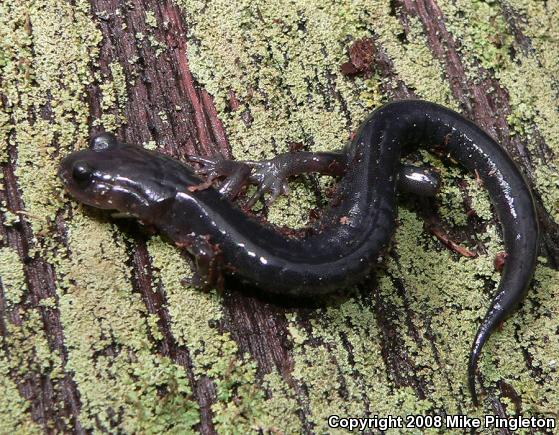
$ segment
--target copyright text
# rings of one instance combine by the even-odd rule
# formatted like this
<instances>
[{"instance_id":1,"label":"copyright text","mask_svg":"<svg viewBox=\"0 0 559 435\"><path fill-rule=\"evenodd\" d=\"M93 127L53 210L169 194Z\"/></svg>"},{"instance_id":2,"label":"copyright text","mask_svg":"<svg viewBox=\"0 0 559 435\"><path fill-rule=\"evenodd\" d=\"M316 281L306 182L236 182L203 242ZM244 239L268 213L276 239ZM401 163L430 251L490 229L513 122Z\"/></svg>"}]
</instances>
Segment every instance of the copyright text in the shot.
<instances>
[{"instance_id":1,"label":"copyright text","mask_svg":"<svg viewBox=\"0 0 559 435\"><path fill-rule=\"evenodd\" d=\"M518 416L509 418L505 418L494 415L486 415L481 418L464 415L423 415L394 416L380 416L376 415L371 417L347 417L332 415L328 418L328 427L333 428L347 429L349 431L363 431L369 429L376 429L382 431L390 429L427 429L431 428L454 429L474 429L478 428L489 429L508 429L514 431L521 429L543 429L547 430L556 428L556 419L548 417L538 417L534 416L528 417Z\"/></svg>"}]
</instances>

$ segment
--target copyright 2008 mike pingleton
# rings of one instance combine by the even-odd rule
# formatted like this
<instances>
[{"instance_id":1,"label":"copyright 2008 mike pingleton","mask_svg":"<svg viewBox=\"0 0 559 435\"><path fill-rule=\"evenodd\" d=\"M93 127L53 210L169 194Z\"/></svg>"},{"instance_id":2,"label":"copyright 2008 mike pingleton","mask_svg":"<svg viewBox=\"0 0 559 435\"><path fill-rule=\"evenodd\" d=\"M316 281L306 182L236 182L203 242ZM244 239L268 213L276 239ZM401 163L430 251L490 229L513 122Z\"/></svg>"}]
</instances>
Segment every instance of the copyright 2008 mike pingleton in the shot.
<instances>
[{"instance_id":1,"label":"copyright 2008 mike pingleton","mask_svg":"<svg viewBox=\"0 0 559 435\"><path fill-rule=\"evenodd\" d=\"M539 417L533 416L529 417L519 416L507 418L494 415L486 415L482 417L470 417L466 415L426 415L416 414L418 415L394 416L350 417L331 415L328 419L328 426L332 428L345 429L351 431L361 431L373 429L384 431L391 429L428 429L432 428L451 429L508 429L514 431L522 429L554 430L557 425L556 419L551 417Z\"/></svg>"}]
</instances>

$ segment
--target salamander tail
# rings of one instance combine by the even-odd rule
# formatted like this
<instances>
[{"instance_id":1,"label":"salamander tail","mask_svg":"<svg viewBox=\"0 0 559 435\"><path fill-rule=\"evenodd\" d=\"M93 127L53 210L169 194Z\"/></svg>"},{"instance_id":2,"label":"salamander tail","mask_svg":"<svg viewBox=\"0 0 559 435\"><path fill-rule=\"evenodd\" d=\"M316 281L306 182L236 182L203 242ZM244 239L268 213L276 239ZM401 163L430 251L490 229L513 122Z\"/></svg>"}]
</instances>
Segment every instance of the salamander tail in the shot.
<instances>
[{"instance_id":1,"label":"salamander tail","mask_svg":"<svg viewBox=\"0 0 559 435\"><path fill-rule=\"evenodd\" d=\"M482 333L481 328L477 335L470 354L468 369L468 382L470 393L474 406L478 407L479 403L476 388L476 380L475 378L477 370L478 362L481 352L482 348L490 333L486 331Z\"/></svg>"},{"instance_id":2,"label":"salamander tail","mask_svg":"<svg viewBox=\"0 0 559 435\"><path fill-rule=\"evenodd\" d=\"M512 302L503 297L503 293L507 296L506 292L499 292L493 302L490 309L481 324L477 332L470 355L468 369L468 380L469 388L474 406L478 406L479 402L476 390L476 382L475 378L479 359L484 345L493 332L505 319L511 307L505 307L509 309L503 309L502 302Z\"/></svg>"}]
</instances>

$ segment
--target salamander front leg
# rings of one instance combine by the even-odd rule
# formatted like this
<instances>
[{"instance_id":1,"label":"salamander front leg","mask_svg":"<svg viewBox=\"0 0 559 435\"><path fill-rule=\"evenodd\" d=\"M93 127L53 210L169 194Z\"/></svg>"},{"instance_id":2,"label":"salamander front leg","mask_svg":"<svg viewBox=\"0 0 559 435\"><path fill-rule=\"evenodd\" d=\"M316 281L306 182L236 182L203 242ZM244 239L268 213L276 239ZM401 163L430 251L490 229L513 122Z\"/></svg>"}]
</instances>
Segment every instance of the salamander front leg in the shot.
<instances>
[{"instance_id":1,"label":"salamander front leg","mask_svg":"<svg viewBox=\"0 0 559 435\"><path fill-rule=\"evenodd\" d=\"M175 243L178 247L186 249L189 254L191 254L194 259L195 270L191 279L185 281L195 287L208 291L212 289L223 290L223 282L224 284L223 271L224 262L219 245L211 243L209 236L205 235L199 235L189 234L183 241Z\"/></svg>"},{"instance_id":2,"label":"salamander front leg","mask_svg":"<svg viewBox=\"0 0 559 435\"><path fill-rule=\"evenodd\" d=\"M220 193L229 199L234 199L240 192L243 187L250 182L249 178L252 169L251 166L241 161L230 160L220 157L206 158L195 156L188 156L189 160L199 164L201 168L195 169L195 172L205 178L205 182L197 186L193 186L194 189L203 189L212 185L214 181L220 178L226 179L219 188Z\"/></svg>"}]
</instances>

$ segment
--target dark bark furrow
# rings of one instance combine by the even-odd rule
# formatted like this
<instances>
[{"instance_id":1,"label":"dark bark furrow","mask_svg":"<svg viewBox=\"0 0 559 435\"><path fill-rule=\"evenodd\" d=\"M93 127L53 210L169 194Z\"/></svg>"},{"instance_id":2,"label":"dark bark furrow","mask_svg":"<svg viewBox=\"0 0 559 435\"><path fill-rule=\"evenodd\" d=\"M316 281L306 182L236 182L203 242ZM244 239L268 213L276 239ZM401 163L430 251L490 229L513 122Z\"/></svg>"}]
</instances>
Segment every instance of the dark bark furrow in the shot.
<instances>
[{"instance_id":1,"label":"dark bark furrow","mask_svg":"<svg viewBox=\"0 0 559 435\"><path fill-rule=\"evenodd\" d=\"M194 374L192 361L188 349L178 344L171 331L171 317L166 307L167 303L163 288L159 285L156 291L152 290L153 284L152 267L146 245L138 241L132 248L133 286L136 292L140 294L149 314L157 315L158 319L158 327L164 339L155 342L158 353L167 356L185 369L190 383L193 387L193 393L199 404L201 421L198 428L203 434L216 432L213 423L211 405L216 402L215 387L211 380L205 377L197 380Z\"/></svg>"},{"instance_id":2,"label":"dark bark furrow","mask_svg":"<svg viewBox=\"0 0 559 435\"><path fill-rule=\"evenodd\" d=\"M41 258L30 256L30 249L34 236L28 222L21 215L20 221L13 227L4 229L8 246L16 250L22 262L28 293L25 301L11 312L9 321L18 326L23 325L26 310L37 309L40 313L43 324L43 329L50 349L60 355L63 370L66 366L68 357L64 342L64 334L58 309L39 306L43 299L52 298L58 302L56 279L53 266ZM72 422L74 430L79 433L84 432L79 419L80 407L79 393L71 373L64 371L64 376L57 386L57 380L53 382L48 374L41 374L31 370L21 379L14 379L24 397L31 402L31 416L48 431L49 422L53 422L57 431L69 430L65 421L67 418ZM25 210L14 169L17 159L15 148L9 147L9 163L2 165L4 186L3 199L12 212L17 213ZM64 405L61 410L58 405L61 401Z\"/></svg>"},{"instance_id":3,"label":"dark bark furrow","mask_svg":"<svg viewBox=\"0 0 559 435\"><path fill-rule=\"evenodd\" d=\"M176 65L179 79L178 84L184 93L184 99L189 101L192 106L197 135L200 146L199 152L205 155L212 155L217 151L225 156L230 155L230 148L216 111L206 91L199 88L190 70L187 54L186 33L184 24L178 7L170 2L164 2L161 7L162 15L171 25L167 34L167 39L173 50L174 61Z\"/></svg>"},{"instance_id":4,"label":"dark bark furrow","mask_svg":"<svg viewBox=\"0 0 559 435\"><path fill-rule=\"evenodd\" d=\"M413 388L420 399L425 399L427 389L424 381L416 375L417 370L412 359L407 353L405 344L403 339L400 335L401 331L396 327L395 323L390 317L390 313L396 313L398 310L385 300L382 296L381 292L375 292L373 303L373 307L378 326L381 336L381 355L384 362L389 380L397 387L409 387Z\"/></svg>"}]
</instances>

